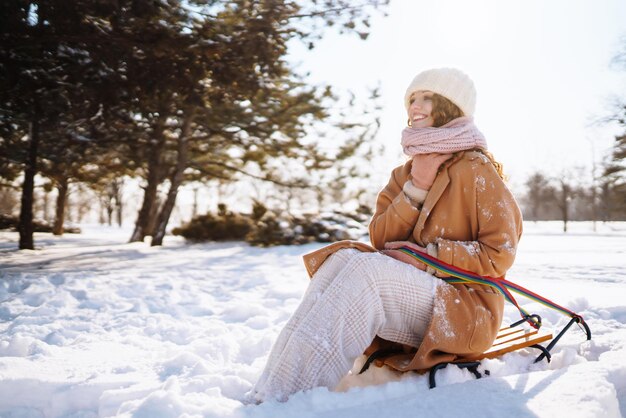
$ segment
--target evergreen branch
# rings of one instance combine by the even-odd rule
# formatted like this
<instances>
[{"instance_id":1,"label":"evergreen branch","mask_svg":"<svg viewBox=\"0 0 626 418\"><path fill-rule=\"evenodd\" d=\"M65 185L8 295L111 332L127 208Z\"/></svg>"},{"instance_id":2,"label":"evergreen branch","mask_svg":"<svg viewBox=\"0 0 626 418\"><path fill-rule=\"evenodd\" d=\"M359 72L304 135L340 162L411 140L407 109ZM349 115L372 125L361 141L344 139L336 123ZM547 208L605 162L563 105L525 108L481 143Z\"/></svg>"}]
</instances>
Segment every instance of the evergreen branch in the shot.
<instances>
[{"instance_id":1,"label":"evergreen branch","mask_svg":"<svg viewBox=\"0 0 626 418\"><path fill-rule=\"evenodd\" d=\"M289 183L283 182L279 180L270 178L266 176L264 177L254 174L248 172L242 169L223 163L212 161L206 163L215 165L231 171L237 172L251 178L257 179L262 181L269 182L281 186L290 188L308 189L312 187L308 184L296 183ZM195 163L193 163L189 166L199 171L204 174L208 174L217 177L214 173L212 173Z\"/></svg>"},{"instance_id":2,"label":"evergreen branch","mask_svg":"<svg viewBox=\"0 0 626 418\"><path fill-rule=\"evenodd\" d=\"M217 15L213 15L208 13L190 9L181 4L178 6L191 13L197 14L201 16L207 17L213 19L217 19Z\"/></svg>"},{"instance_id":3,"label":"evergreen branch","mask_svg":"<svg viewBox=\"0 0 626 418\"><path fill-rule=\"evenodd\" d=\"M359 10L371 4L369 3L363 3L355 6L348 6L338 7L302 14L297 14L289 17L286 19L299 19L320 16L324 16L328 14L335 13L343 11L348 11Z\"/></svg>"},{"instance_id":4,"label":"evergreen branch","mask_svg":"<svg viewBox=\"0 0 626 418\"><path fill-rule=\"evenodd\" d=\"M1 182L0 183L0 188L9 188L17 190L21 190L21 186L17 186L11 183Z\"/></svg>"}]
</instances>

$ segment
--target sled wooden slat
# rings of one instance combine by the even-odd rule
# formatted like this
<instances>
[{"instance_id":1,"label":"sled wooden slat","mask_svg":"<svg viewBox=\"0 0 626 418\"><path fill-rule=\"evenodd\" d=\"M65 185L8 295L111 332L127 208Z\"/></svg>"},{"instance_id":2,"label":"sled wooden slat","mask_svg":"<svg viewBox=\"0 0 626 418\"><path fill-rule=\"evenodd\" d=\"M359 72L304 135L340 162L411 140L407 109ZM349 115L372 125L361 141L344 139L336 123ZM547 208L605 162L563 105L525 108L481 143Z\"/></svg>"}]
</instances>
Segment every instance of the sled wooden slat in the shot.
<instances>
[{"instance_id":1,"label":"sled wooden slat","mask_svg":"<svg viewBox=\"0 0 626 418\"><path fill-rule=\"evenodd\" d=\"M519 327L507 327L499 330L499 332L496 338L496 342L507 336L513 334L519 333L524 331L524 329ZM494 344L495 346L495 341Z\"/></svg>"},{"instance_id":2,"label":"sled wooden slat","mask_svg":"<svg viewBox=\"0 0 626 418\"><path fill-rule=\"evenodd\" d=\"M515 340L519 340L526 337L530 337L538 333L538 330L534 329L520 329L515 332L511 333L503 334L498 334L492 346L502 345Z\"/></svg>"},{"instance_id":3,"label":"sled wooden slat","mask_svg":"<svg viewBox=\"0 0 626 418\"><path fill-rule=\"evenodd\" d=\"M552 332L548 331L532 329L520 329L510 333L510 329L506 328L499 333L491 348L490 348L478 356L470 358L473 360L479 360L487 358L492 359L507 353L551 340L553 336Z\"/></svg>"}]
</instances>

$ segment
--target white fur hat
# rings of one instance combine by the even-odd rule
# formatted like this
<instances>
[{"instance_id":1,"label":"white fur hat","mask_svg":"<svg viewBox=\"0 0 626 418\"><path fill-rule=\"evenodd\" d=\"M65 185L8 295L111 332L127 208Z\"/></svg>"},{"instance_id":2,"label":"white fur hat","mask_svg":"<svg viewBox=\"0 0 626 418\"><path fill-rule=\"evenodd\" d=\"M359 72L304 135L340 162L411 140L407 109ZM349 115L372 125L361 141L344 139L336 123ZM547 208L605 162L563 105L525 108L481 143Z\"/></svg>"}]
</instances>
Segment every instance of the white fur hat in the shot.
<instances>
[{"instance_id":1,"label":"white fur hat","mask_svg":"<svg viewBox=\"0 0 626 418\"><path fill-rule=\"evenodd\" d=\"M475 110L476 98L476 90L473 81L464 73L459 70L452 68L439 68L424 71L418 74L413 80L406 91L404 100L407 111L409 107L409 102L411 94L420 90L428 90L443 96L450 100L462 110L465 116L473 116Z\"/></svg>"}]
</instances>

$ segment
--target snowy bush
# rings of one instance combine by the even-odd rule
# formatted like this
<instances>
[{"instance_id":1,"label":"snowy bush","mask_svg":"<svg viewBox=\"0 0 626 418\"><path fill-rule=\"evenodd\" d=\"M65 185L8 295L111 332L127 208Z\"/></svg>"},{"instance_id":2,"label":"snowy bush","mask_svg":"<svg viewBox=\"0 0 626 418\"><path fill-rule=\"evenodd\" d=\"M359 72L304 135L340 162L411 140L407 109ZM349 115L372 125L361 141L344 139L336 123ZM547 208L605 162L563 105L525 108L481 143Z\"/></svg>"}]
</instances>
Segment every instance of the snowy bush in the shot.
<instances>
[{"instance_id":1,"label":"snowy bush","mask_svg":"<svg viewBox=\"0 0 626 418\"><path fill-rule=\"evenodd\" d=\"M0 230L6 230L17 231L19 223L19 218L15 216L0 214ZM52 225L44 220L40 220L34 219L33 224L34 232L52 233ZM74 233L76 234L81 233L81 229L77 227L64 226L63 231L65 233Z\"/></svg>"},{"instance_id":2,"label":"snowy bush","mask_svg":"<svg viewBox=\"0 0 626 418\"><path fill-rule=\"evenodd\" d=\"M173 233L194 242L203 241L244 240L253 245L266 247L276 245L298 245L313 242L332 242L348 239L356 240L365 235L367 230L363 223L369 218L358 213L348 215L343 213L333 212L295 216L288 215L269 210L259 202L255 202L253 207L252 214L234 213L227 211L225 206L220 206L218 215L208 214L197 217L182 227L174 229Z\"/></svg>"},{"instance_id":3,"label":"snowy bush","mask_svg":"<svg viewBox=\"0 0 626 418\"><path fill-rule=\"evenodd\" d=\"M172 234L183 236L186 240L194 242L211 241L220 241L241 240L245 238L252 228L252 221L249 216L243 216L227 210L226 205L219 205L217 214L213 214L209 213L195 217L188 223L179 228L173 228Z\"/></svg>"}]
</instances>

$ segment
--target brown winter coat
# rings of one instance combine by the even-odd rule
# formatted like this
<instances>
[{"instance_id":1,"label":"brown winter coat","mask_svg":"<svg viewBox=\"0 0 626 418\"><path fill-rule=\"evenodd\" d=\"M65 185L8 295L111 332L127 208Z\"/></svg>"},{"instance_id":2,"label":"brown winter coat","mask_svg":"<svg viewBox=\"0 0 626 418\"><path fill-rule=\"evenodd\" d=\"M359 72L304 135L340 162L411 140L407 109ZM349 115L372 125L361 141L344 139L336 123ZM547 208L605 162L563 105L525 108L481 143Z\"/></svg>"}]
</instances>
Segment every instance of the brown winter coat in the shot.
<instances>
[{"instance_id":1,"label":"brown winter coat","mask_svg":"<svg viewBox=\"0 0 626 418\"><path fill-rule=\"evenodd\" d=\"M387 241L412 241L423 247L436 242L439 260L481 275L502 277L512 265L522 229L522 217L516 201L487 158L478 151L459 152L442 166L420 210L413 207L401 189L410 176L411 160L393 170L389 183L379 194L375 212L370 225L370 240L376 249L382 249ZM432 318L421 346L387 358L384 363L400 371L427 369L438 363L473 357L491 346L500 326L503 313L503 297L490 288L478 285L447 284L437 287ZM329 255L342 248L354 247L363 251L376 251L365 244L344 240L306 255L303 260L311 277ZM369 354L378 348L398 345L377 337L365 354Z\"/></svg>"}]
</instances>

